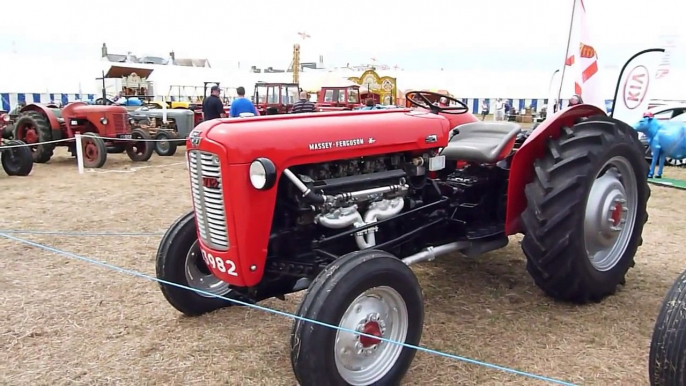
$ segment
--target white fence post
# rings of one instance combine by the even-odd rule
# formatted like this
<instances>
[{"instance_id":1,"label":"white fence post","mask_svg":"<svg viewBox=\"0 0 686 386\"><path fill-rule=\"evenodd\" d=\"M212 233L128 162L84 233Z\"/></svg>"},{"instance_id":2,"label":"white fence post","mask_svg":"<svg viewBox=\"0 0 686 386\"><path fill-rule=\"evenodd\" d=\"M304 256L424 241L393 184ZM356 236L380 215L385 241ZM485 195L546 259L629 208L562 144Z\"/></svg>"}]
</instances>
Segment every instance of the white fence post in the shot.
<instances>
[{"instance_id":1,"label":"white fence post","mask_svg":"<svg viewBox=\"0 0 686 386\"><path fill-rule=\"evenodd\" d=\"M78 169L79 174L83 174L84 172L83 154L82 143L82 137L80 133L76 133L78 134L75 134L76 145L76 154Z\"/></svg>"}]
</instances>

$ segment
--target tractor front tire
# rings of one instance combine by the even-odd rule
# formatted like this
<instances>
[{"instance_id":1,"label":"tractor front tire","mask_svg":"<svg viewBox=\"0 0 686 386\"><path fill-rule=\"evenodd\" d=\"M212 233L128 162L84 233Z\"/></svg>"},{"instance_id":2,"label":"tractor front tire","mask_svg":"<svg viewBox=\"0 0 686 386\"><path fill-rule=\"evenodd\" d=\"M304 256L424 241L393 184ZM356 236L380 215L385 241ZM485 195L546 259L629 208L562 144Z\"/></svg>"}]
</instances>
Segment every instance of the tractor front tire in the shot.
<instances>
[{"instance_id":1,"label":"tractor front tire","mask_svg":"<svg viewBox=\"0 0 686 386\"><path fill-rule=\"evenodd\" d=\"M172 156L176 153L177 149L177 142L174 140L178 140L177 135L176 137L169 133L164 131L159 131L155 137L155 152L160 156Z\"/></svg>"},{"instance_id":2,"label":"tractor front tire","mask_svg":"<svg viewBox=\"0 0 686 386\"><path fill-rule=\"evenodd\" d=\"M34 162L39 163L45 163L50 160L54 152L55 144L46 142L52 141L52 130L48 120L40 113L33 111L27 111L18 118L14 126L14 139L22 141L30 145ZM34 143L44 143L39 145L31 145Z\"/></svg>"},{"instance_id":3,"label":"tractor front tire","mask_svg":"<svg viewBox=\"0 0 686 386\"><path fill-rule=\"evenodd\" d=\"M24 142L17 140L10 140L5 143L5 146L17 146L19 147L5 148L0 146L0 153L1 163L4 170L9 176L25 176L29 175L33 167L33 158L31 150Z\"/></svg>"},{"instance_id":4,"label":"tractor front tire","mask_svg":"<svg viewBox=\"0 0 686 386\"><path fill-rule=\"evenodd\" d=\"M107 147L103 139L99 137L96 133L90 132L85 132L81 138L82 145L83 165L87 168L101 168L106 163L107 157Z\"/></svg>"},{"instance_id":5,"label":"tractor front tire","mask_svg":"<svg viewBox=\"0 0 686 386\"><path fill-rule=\"evenodd\" d=\"M146 162L151 158L154 151L154 143L152 142L152 138L149 133L139 128L137 128L131 131L131 137L133 140L138 139L142 139L142 141L131 141L126 148L126 152L130 159L135 162Z\"/></svg>"},{"instance_id":6,"label":"tractor front tire","mask_svg":"<svg viewBox=\"0 0 686 386\"><path fill-rule=\"evenodd\" d=\"M176 309L187 316L198 316L222 308L228 307L233 304L226 300L208 295L227 296L232 290L228 284L221 281L210 273L202 258L197 235L197 228L194 213L192 211L178 218L167 231L160 242L156 257L156 272L157 278L163 281L200 290L207 293L201 293L163 283L160 283L161 290L166 300Z\"/></svg>"},{"instance_id":7,"label":"tractor front tire","mask_svg":"<svg viewBox=\"0 0 686 386\"><path fill-rule=\"evenodd\" d=\"M423 300L419 283L411 269L400 260L387 252L369 249L348 254L338 259L321 272L311 284L297 312L300 317L345 329L340 330L299 319L295 320L291 335L291 363L298 382L303 386L332 385L398 385L408 370L415 355L415 349L374 338L378 337L414 346L418 345L421 338L424 317ZM349 331L363 332L372 336L363 336Z\"/></svg>"},{"instance_id":8,"label":"tractor front tire","mask_svg":"<svg viewBox=\"0 0 686 386\"><path fill-rule=\"evenodd\" d=\"M665 297L658 315L652 335L649 357L649 378L651 386L660 386L683 385L686 379L686 270L675 281Z\"/></svg>"},{"instance_id":9,"label":"tractor front tire","mask_svg":"<svg viewBox=\"0 0 686 386\"><path fill-rule=\"evenodd\" d=\"M581 304L597 302L614 293L619 285L625 284L625 276L629 268L634 266L634 256L642 241L642 231L647 218L646 207L650 192L646 179L647 171L643 149L634 130L624 123L604 116L594 116L577 123L573 128L563 127L559 139L549 139L544 155L534 163L535 179L524 188L528 204L521 216L524 236L521 245L527 260L527 269L538 286L548 295L556 299Z\"/></svg>"}]
</instances>

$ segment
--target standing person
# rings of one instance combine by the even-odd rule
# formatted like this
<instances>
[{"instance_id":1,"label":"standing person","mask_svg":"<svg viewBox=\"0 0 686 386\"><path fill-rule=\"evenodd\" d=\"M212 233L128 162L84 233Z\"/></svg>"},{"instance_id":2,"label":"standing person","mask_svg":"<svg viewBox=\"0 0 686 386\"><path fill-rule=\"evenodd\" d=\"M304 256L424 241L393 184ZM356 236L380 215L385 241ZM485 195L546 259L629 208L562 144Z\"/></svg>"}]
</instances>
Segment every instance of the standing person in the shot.
<instances>
[{"instance_id":1,"label":"standing person","mask_svg":"<svg viewBox=\"0 0 686 386\"><path fill-rule=\"evenodd\" d=\"M209 96L203 100L202 108L203 114L203 120L208 121L214 119L221 118L224 114L224 107L222 102L219 96L221 92L219 86L212 86L210 92L210 96Z\"/></svg>"},{"instance_id":2,"label":"standing person","mask_svg":"<svg viewBox=\"0 0 686 386\"><path fill-rule=\"evenodd\" d=\"M484 121L489 111L489 107L485 100L481 102L481 120Z\"/></svg>"},{"instance_id":3,"label":"standing person","mask_svg":"<svg viewBox=\"0 0 686 386\"><path fill-rule=\"evenodd\" d=\"M231 104L229 115L231 117L239 117L241 113L250 113L256 116L258 115L257 111L253 103L249 99L245 98L245 90L243 86L236 88L236 92L238 96Z\"/></svg>"},{"instance_id":4,"label":"standing person","mask_svg":"<svg viewBox=\"0 0 686 386\"><path fill-rule=\"evenodd\" d=\"M299 101L295 102L292 108L291 113L300 113L315 112L315 104L308 100L307 92L301 91L299 95Z\"/></svg>"},{"instance_id":5,"label":"standing person","mask_svg":"<svg viewBox=\"0 0 686 386\"><path fill-rule=\"evenodd\" d=\"M504 104L502 101L502 99L498 98L496 102L495 108L496 108L495 116L495 120L498 121L503 121L504 119Z\"/></svg>"}]
</instances>

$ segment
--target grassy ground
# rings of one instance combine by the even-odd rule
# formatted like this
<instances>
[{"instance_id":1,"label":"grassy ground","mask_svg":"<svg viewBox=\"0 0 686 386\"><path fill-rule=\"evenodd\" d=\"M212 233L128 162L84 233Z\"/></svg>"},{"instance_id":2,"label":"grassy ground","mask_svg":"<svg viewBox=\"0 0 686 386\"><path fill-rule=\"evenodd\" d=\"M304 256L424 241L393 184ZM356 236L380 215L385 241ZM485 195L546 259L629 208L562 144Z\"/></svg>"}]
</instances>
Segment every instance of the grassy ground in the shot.
<instances>
[{"instance_id":1,"label":"grassy ground","mask_svg":"<svg viewBox=\"0 0 686 386\"><path fill-rule=\"evenodd\" d=\"M290 367L288 339L291 323L287 318L245 308L226 309L198 318L185 318L168 305L154 283L1 238L0 289L2 300L0 323L0 385L295 385ZM518 237L513 237L508 247L474 260L451 255L416 267L426 299L426 318L422 346L582 384L603 385L646 385L648 347L653 324L665 291L686 265L682 251L686 230L684 225L686 192L655 186L649 203L650 219L644 231L645 242L636 257L637 265L629 273L626 287L602 303L581 307L559 304L544 296L526 273ZM188 179L181 154L167 158L155 157L143 168L133 172L126 156L112 155L103 173L77 174L73 160L61 151L49 165L37 165L29 178L0 177L2 229L83 231L162 232L178 217L191 209ZM43 244L153 275L154 256L160 237L75 237L36 235L16 235ZM455 360L419 353L405 381L406 385L525 385L539 382ZM284 301L266 301L265 306L294 312L302 294L293 294ZM686 179L686 170L668 168L665 176Z\"/></svg>"}]
</instances>

